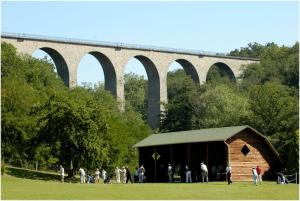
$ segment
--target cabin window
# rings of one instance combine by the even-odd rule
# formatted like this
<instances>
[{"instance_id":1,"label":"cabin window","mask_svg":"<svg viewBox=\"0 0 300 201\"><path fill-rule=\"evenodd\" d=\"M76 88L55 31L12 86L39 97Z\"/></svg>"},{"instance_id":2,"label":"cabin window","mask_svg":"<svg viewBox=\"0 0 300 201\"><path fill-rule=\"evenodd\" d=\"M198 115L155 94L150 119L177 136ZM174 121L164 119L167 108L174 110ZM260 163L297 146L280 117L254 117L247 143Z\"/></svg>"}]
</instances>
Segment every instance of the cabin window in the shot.
<instances>
[{"instance_id":1,"label":"cabin window","mask_svg":"<svg viewBox=\"0 0 300 201\"><path fill-rule=\"evenodd\" d=\"M242 153L246 156L250 151L250 150L246 144L245 144L241 150Z\"/></svg>"}]
</instances>

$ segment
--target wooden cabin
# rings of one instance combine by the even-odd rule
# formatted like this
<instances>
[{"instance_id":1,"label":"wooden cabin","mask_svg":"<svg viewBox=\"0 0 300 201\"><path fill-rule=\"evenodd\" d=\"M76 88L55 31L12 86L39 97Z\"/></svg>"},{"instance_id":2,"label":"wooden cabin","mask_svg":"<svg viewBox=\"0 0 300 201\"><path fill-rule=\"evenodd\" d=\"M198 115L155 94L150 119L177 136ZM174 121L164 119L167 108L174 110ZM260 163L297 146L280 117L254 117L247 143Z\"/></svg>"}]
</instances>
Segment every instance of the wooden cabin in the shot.
<instances>
[{"instance_id":1,"label":"wooden cabin","mask_svg":"<svg viewBox=\"0 0 300 201\"><path fill-rule=\"evenodd\" d=\"M196 182L201 180L200 163L203 162L207 165L209 172L209 180L214 181L221 181L226 179L225 174L226 165L229 163L232 168L232 181L252 181L252 167L260 166L263 170L262 174L264 179L275 177L275 173L280 170L282 166L279 155L275 149L265 136L249 126L236 126L232 127L215 128L177 132L153 134L134 145L138 149L139 155L139 164L144 166L146 170L145 174L148 182L167 182L167 167L170 163L173 168L176 180L183 182L185 179L184 172L184 168L186 164L192 169L192 181Z\"/></svg>"}]
</instances>

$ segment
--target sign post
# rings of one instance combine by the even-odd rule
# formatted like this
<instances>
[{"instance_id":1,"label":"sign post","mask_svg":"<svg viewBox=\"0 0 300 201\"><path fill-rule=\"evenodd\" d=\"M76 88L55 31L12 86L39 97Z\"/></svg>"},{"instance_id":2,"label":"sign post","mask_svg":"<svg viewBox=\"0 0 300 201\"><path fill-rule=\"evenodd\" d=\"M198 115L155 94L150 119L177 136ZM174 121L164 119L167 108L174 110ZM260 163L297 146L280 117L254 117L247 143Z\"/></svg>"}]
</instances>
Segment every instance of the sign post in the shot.
<instances>
[{"instance_id":1,"label":"sign post","mask_svg":"<svg viewBox=\"0 0 300 201\"><path fill-rule=\"evenodd\" d=\"M154 166L155 166L154 168L155 172L154 170L155 183L157 180L157 173L156 166L156 162L160 157L160 156L156 151L156 147L154 147L154 154L153 152L152 157L154 160Z\"/></svg>"}]
</instances>

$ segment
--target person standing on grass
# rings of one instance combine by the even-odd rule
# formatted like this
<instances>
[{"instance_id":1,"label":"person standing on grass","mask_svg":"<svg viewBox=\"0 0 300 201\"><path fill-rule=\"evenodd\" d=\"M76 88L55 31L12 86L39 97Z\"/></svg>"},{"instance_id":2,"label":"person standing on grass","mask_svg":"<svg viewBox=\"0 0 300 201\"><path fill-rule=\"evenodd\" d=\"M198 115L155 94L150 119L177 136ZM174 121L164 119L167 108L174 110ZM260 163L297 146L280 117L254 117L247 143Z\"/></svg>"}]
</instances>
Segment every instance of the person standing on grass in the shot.
<instances>
[{"instance_id":1,"label":"person standing on grass","mask_svg":"<svg viewBox=\"0 0 300 201\"><path fill-rule=\"evenodd\" d=\"M232 169L229 163L226 168L226 173L228 184L229 186L232 182L231 177L232 171Z\"/></svg>"},{"instance_id":2,"label":"person standing on grass","mask_svg":"<svg viewBox=\"0 0 300 201\"><path fill-rule=\"evenodd\" d=\"M61 178L61 183L64 183L64 169L62 165L60 165L60 170L59 171Z\"/></svg>"},{"instance_id":3,"label":"person standing on grass","mask_svg":"<svg viewBox=\"0 0 300 201\"><path fill-rule=\"evenodd\" d=\"M208 169L206 165L202 162L201 163L201 171L202 179L202 183L203 183L205 179L208 184Z\"/></svg>"},{"instance_id":4,"label":"person standing on grass","mask_svg":"<svg viewBox=\"0 0 300 201\"><path fill-rule=\"evenodd\" d=\"M104 168L103 170L102 168L102 177L103 181L105 181L107 177L107 173Z\"/></svg>"},{"instance_id":5,"label":"person standing on grass","mask_svg":"<svg viewBox=\"0 0 300 201\"><path fill-rule=\"evenodd\" d=\"M126 170L124 166L123 166L121 170L120 169L121 177L121 183L126 183Z\"/></svg>"},{"instance_id":6,"label":"person standing on grass","mask_svg":"<svg viewBox=\"0 0 300 201\"><path fill-rule=\"evenodd\" d=\"M143 183L144 181L144 179L145 169L143 165L141 165L141 166L138 170L139 179L139 183Z\"/></svg>"},{"instance_id":7,"label":"person standing on grass","mask_svg":"<svg viewBox=\"0 0 300 201\"><path fill-rule=\"evenodd\" d=\"M256 167L257 175L257 180L261 185L262 183L262 169L258 166Z\"/></svg>"},{"instance_id":8,"label":"person standing on grass","mask_svg":"<svg viewBox=\"0 0 300 201\"><path fill-rule=\"evenodd\" d=\"M257 185L257 172L255 167L253 167L252 170L253 180L253 184L256 185Z\"/></svg>"},{"instance_id":9,"label":"person standing on grass","mask_svg":"<svg viewBox=\"0 0 300 201\"><path fill-rule=\"evenodd\" d=\"M80 183L83 184L85 183L85 172L83 168L81 168L79 169L80 177Z\"/></svg>"},{"instance_id":10,"label":"person standing on grass","mask_svg":"<svg viewBox=\"0 0 300 201\"><path fill-rule=\"evenodd\" d=\"M95 172L95 183L99 183L100 179L100 172L98 168L97 168Z\"/></svg>"},{"instance_id":11,"label":"person standing on grass","mask_svg":"<svg viewBox=\"0 0 300 201\"><path fill-rule=\"evenodd\" d=\"M172 184L172 168L171 164L168 164L168 168L167 171L170 184L171 182Z\"/></svg>"},{"instance_id":12,"label":"person standing on grass","mask_svg":"<svg viewBox=\"0 0 300 201\"><path fill-rule=\"evenodd\" d=\"M120 169L117 167L116 166L115 172L116 178L116 182L119 183L120 183Z\"/></svg>"},{"instance_id":13,"label":"person standing on grass","mask_svg":"<svg viewBox=\"0 0 300 201\"><path fill-rule=\"evenodd\" d=\"M126 168L126 183L128 183L129 179L132 184L133 182L131 176L130 170L129 169L127 165Z\"/></svg>"},{"instance_id":14,"label":"person standing on grass","mask_svg":"<svg viewBox=\"0 0 300 201\"><path fill-rule=\"evenodd\" d=\"M192 183L191 175L191 171L188 165L186 163L185 169L186 179L186 183Z\"/></svg>"}]
</instances>

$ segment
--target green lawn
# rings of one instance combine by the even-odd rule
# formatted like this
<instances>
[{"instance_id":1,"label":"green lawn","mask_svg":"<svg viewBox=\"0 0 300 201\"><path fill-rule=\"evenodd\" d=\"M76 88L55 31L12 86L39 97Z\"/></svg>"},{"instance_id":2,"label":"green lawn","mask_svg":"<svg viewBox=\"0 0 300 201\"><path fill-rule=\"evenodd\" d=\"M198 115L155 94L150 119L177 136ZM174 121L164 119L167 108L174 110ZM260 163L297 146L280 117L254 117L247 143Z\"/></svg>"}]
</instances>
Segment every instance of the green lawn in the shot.
<instances>
[{"instance_id":1,"label":"green lawn","mask_svg":"<svg viewBox=\"0 0 300 201\"><path fill-rule=\"evenodd\" d=\"M82 185L78 183L66 183L62 184L57 181L51 180L50 181L35 179L24 179L8 175L4 175L2 178L2 189L1 199L58 199L62 200L67 199L77 200L108 199L182 199L252 199L260 200L265 199L292 199L299 200L298 189L298 185L293 184L283 185L278 185L274 182L266 182L259 186L254 186L249 183L243 182L235 183L230 186L223 182L214 182L207 184L196 183L192 184L177 183L169 184L96 184L86 184Z\"/></svg>"}]
</instances>

